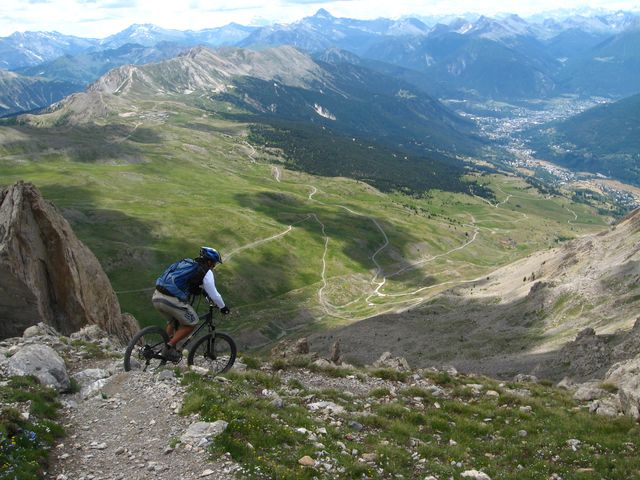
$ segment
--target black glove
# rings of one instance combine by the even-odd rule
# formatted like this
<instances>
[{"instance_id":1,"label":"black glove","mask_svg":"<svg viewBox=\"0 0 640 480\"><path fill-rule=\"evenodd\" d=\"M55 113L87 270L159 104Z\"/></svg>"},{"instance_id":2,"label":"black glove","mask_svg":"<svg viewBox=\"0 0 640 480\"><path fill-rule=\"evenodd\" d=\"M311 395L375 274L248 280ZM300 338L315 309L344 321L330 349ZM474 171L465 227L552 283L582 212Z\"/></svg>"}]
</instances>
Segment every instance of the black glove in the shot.
<instances>
[{"instance_id":1,"label":"black glove","mask_svg":"<svg viewBox=\"0 0 640 480\"><path fill-rule=\"evenodd\" d=\"M226 315L230 313L230 311L229 307L225 305L225 306L220 309L221 313Z\"/></svg>"}]
</instances>

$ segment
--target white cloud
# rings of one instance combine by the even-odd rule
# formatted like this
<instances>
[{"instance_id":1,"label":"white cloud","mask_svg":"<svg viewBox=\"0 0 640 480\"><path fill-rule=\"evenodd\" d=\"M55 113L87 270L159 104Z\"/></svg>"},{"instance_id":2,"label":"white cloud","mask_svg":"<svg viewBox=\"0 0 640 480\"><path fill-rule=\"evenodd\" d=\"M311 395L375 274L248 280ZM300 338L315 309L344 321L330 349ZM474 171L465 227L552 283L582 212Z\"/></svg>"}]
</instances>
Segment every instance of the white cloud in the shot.
<instances>
[{"instance_id":1,"label":"white cloud","mask_svg":"<svg viewBox=\"0 0 640 480\"><path fill-rule=\"evenodd\" d=\"M326 8L333 16L366 19L380 17L397 18L407 14L426 15L471 12L490 14L509 12L526 15L559 7L557 0L531 0L527 2L514 2L510 0L381 0L346 0L326 1L304 0L233 0L190 0L186 2L171 0L14 0L0 2L0 36L6 36L15 31L58 31L65 34L101 38L117 32L134 23L152 23L165 28L186 29L199 29L219 26L234 22L245 24L273 22L288 23L313 14L320 8ZM600 7L612 10L617 9L640 10L639 0L563 0L562 8L582 6Z\"/></svg>"}]
</instances>

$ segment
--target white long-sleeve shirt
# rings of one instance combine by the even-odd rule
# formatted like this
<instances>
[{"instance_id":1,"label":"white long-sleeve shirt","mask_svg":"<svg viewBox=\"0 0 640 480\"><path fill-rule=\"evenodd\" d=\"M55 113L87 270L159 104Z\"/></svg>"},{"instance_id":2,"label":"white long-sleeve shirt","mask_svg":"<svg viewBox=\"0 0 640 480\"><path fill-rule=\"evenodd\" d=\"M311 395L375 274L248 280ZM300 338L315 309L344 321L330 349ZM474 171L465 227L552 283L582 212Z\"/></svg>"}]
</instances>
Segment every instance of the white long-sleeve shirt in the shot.
<instances>
[{"instance_id":1,"label":"white long-sleeve shirt","mask_svg":"<svg viewBox=\"0 0 640 480\"><path fill-rule=\"evenodd\" d=\"M217 290L215 283L214 275L211 269L205 274L203 281L203 287L208 297L215 303L218 308L224 308L225 304L220 294Z\"/></svg>"}]
</instances>

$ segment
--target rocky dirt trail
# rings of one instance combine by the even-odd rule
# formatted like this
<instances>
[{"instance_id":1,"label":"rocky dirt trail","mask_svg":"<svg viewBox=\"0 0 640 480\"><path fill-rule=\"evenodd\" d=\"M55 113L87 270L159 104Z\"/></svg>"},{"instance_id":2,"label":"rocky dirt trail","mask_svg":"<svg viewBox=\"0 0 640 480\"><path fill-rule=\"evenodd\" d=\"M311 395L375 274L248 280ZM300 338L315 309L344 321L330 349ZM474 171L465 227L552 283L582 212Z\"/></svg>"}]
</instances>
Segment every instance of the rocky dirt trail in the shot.
<instances>
[{"instance_id":1,"label":"rocky dirt trail","mask_svg":"<svg viewBox=\"0 0 640 480\"><path fill-rule=\"evenodd\" d=\"M69 435L52 452L52 465L48 477L61 480L180 479L206 478L233 479L237 466L231 460L211 461L204 447L207 441L202 441L200 446L188 444L175 444L197 418L186 418L177 414L182 403L184 391L179 385L172 370L164 370L156 374L144 372L119 372L108 378L100 393L84 400L80 398L80 392L65 400L62 421Z\"/></svg>"}]
</instances>

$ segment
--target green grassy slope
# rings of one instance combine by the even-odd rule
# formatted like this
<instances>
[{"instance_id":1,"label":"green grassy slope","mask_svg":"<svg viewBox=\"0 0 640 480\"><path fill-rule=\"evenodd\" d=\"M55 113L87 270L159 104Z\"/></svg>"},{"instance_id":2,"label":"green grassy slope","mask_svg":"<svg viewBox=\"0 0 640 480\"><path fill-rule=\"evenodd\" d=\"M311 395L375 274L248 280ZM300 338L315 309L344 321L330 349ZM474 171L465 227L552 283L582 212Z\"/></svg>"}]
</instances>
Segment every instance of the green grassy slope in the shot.
<instances>
[{"instance_id":1,"label":"green grassy slope","mask_svg":"<svg viewBox=\"0 0 640 480\"><path fill-rule=\"evenodd\" d=\"M499 382L479 376L451 375L443 371L406 371L315 366L298 357L292 364L273 362L275 372L251 369L245 372L228 374L229 382L218 382L189 373L181 379L188 391L181 411L183 415L197 414L207 421L224 420L230 423L209 449L215 459L227 454L243 466L244 478L312 479L465 478L487 478L507 480L533 480L552 478L583 480L595 478L637 478L640 462L635 452L638 447L638 424L629 416L609 417L589 413L587 404L581 405L572 398L570 392L549 386L546 382ZM308 467L298 463L303 456L308 456ZM311 402L329 407L312 409Z\"/></svg>"},{"instance_id":2,"label":"green grassy slope","mask_svg":"<svg viewBox=\"0 0 640 480\"><path fill-rule=\"evenodd\" d=\"M284 169L279 152L247 142L249 125L231 122L186 104L187 95L166 100L139 101L133 109L111 113L92 126L47 126L46 118L35 119L42 126L8 125L0 127L0 177L5 185L20 179L34 182L68 219L77 233L99 257L117 292L124 311L132 312L143 324L161 322L149 301L154 280L165 265L180 257L196 255L199 245L212 245L220 249L227 260L217 272L218 286L233 310L224 327L239 334L242 348L261 344L300 329L317 329L348 323L374 314L414 305L457 282L476 277L536 250L553 244L558 240L601 228L604 222L583 205L571 205L579 220L565 209L566 199L544 197L516 178L489 176L476 178L495 193L496 203L479 197L434 190L422 197L380 192L365 183L349 179L322 177Z\"/></svg>"}]
</instances>

